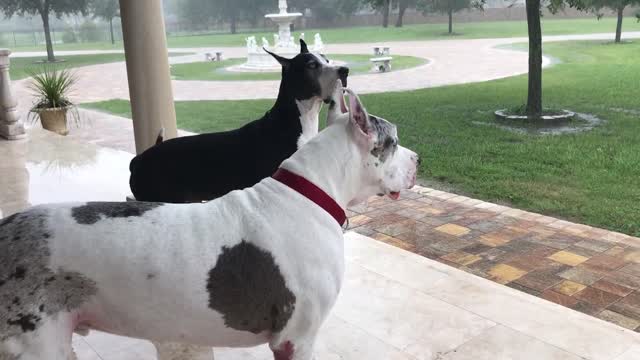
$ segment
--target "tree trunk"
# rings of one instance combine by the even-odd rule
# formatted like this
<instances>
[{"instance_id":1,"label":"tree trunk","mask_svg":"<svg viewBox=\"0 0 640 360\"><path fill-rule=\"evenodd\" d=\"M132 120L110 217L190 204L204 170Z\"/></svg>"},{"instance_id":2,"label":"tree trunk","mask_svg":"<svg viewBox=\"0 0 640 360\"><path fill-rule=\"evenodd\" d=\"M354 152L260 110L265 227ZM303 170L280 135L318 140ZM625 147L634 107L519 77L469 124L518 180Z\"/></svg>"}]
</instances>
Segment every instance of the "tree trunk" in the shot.
<instances>
[{"instance_id":1,"label":"tree trunk","mask_svg":"<svg viewBox=\"0 0 640 360\"><path fill-rule=\"evenodd\" d=\"M390 9L390 0L385 0L383 3L383 22L382 26L385 28L389 27L388 26Z\"/></svg>"},{"instance_id":2,"label":"tree trunk","mask_svg":"<svg viewBox=\"0 0 640 360\"><path fill-rule=\"evenodd\" d=\"M540 11L540 0L526 0L526 10L528 27L529 47L528 93L527 104L526 109L527 115L538 116L542 115L542 51L541 34Z\"/></svg>"},{"instance_id":3,"label":"tree trunk","mask_svg":"<svg viewBox=\"0 0 640 360\"><path fill-rule=\"evenodd\" d=\"M403 25L403 17L408 6L408 0L400 0L399 3L399 11L395 26L398 27L402 27Z\"/></svg>"},{"instance_id":4,"label":"tree trunk","mask_svg":"<svg viewBox=\"0 0 640 360\"><path fill-rule=\"evenodd\" d=\"M230 23L230 28L231 34L236 34L237 32L237 20L235 14L231 16Z\"/></svg>"},{"instance_id":5,"label":"tree trunk","mask_svg":"<svg viewBox=\"0 0 640 360\"><path fill-rule=\"evenodd\" d=\"M623 16L624 6L622 6L618 9L617 20L616 35L615 39L615 43L620 43L621 41L621 34L622 30Z\"/></svg>"},{"instance_id":6,"label":"tree trunk","mask_svg":"<svg viewBox=\"0 0 640 360\"><path fill-rule=\"evenodd\" d=\"M453 33L453 25L452 16L453 14L452 5L450 1L450 6L448 10L448 33L451 34Z\"/></svg>"},{"instance_id":7,"label":"tree trunk","mask_svg":"<svg viewBox=\"0 0 640 360\"><path fill-rule=\"evenodd\" d=\"M114 34L113 27L113 18L111 18L109 19L110 31L110 35L111 43L114 44L115 44Z\"/></svg>"},{"instance_id":8,"label":"tree trunk","mask_svg":"<svg viewBox=\"0 0 640 360\"><path fill-rule=\"evenodd\" d=\"M51 37L49 21L49 16L48 9L41 12L41 16L45 35L47 54L47 60L54 63L55 59Z\"/></svg>"}]
</instances>

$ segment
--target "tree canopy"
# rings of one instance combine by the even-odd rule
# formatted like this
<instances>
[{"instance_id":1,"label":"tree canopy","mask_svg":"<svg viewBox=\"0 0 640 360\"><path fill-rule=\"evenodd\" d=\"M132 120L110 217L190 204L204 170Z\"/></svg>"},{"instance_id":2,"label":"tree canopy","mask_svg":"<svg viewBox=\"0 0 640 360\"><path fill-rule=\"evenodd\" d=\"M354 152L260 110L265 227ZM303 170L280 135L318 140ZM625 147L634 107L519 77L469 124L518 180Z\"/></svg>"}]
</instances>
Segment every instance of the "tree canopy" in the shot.
<instances>
[{"instance_id":1,"label":"tree canopy","mask_svg":"<svg viewBox=\"0 0 640 360\"><path fill-rule=\"evenodd\" d=\"M48 61L55 61L49 25L49 15L53 13L59 18L63 15L80 13L86 15L90 0L0 0L0 8L7 18L16 15L40 15L43 25L47 49Z\"/></svg>"},{"instance_id":2,"label":"tree canopy","mask_svg":"<svg viewBox=\"0 0 640 360\"><path fill-rule=\"evenodd\" d=\"M614 10L617 14L617 21L615 43L621 43L622 24L624 15L624 9L629 6L640 5L640 0L567 0L568 4L581 10L587 10L595 13L598 18L603 17L602 10L606 9ZM640 12L636 16L640 17Z\"/></svg>"},{"instance_id":3,"label":"tree canopy","mask_svg":"<svg viewBox=\"0 0 640 360\"><path fill-rule=\"evenodd\" d=\"M453 14L461 10L473 8L479 9L483 9L485 5L485 0L418 0L417 4L417 8L426 14L436 12L448 15L449 25L449 34L453 33Z\"/></svg>"},{"instance_id":4,"label":"tree canopy","mask_svg":"<svg viewBox=\"0 0 640 360\"><path fill-rule=\"evenodd\" d=\"M110 39L112 44L115 43L113 27L113 19L120 16L119 0L94 0L91 4L91 11L95 17L101 18L109 22L110 28Z\"/></svg>"}]
</instances>

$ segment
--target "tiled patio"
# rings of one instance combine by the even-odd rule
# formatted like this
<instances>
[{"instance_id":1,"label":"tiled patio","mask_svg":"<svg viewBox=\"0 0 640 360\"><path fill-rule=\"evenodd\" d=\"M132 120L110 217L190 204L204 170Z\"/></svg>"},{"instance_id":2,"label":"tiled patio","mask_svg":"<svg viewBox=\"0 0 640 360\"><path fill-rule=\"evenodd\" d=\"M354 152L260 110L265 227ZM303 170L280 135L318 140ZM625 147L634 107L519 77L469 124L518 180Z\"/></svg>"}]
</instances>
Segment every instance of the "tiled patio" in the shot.
<instances>
[{"instance_id":1,"label":"tiled patio","mask_svg":"<svg viewBox=\"0 0 640 360\"><path fill-rule=\"evenodd\" d=\"M507 286L640 332L640 239L622 234L573 223L436 190L417 187L414 191L405 193L402 200L396 202L383 198L372 199L367 206L351 209L350 226L354 231Z\"/></svg>"},{"instance_id":2,"label":"tiled patio","mask_svg":"<svg viewBox=\"0 0 640 360\"><path fill-rule=\"evenodd\" d=\"M387 245L355 233L348 233L346 239L347 272L343 289L332 314L322 329L316 349L317 360L570 360L589 359L636 360L640 352L640 335L599 320L474 276L392 246ZM87 338L75 337L75 346L80 360L112 360L155 359L155 350L149 342L92 332ZM273 356L265 345L250 349L216 349L216 360L271 360Z\"/></svg>"},{"instance_id":3,"label":"tiled patio","mask_svg":"<svg viewBox=\"0 0 640 360\"><path fill-rule=\"evenodd\" d=\"M597 315L632 328L638 313L638 278L631 270L638 260L637 239L590 228L424 188L402 194L402 201L392 202L377 198L352 213L351 223L356 231L370 235L380 242L353 232L346 234L347 273L342 293L334 310L321 332L317 350L317 359L418 360L426 359L471 360L513 360L580 359L632 360L640 357L640 334L531 295L575 299L573 306L583 311L590 307L600 309ZM129 153L77 141L71 137L64 138L33 128L28 140L0 143L0 207L6 215L32 204L55 201L122 200L128 192L127 186ZM87 337L73 337L79 360L110 360L155 359L155 351L149 342L113 336L94 331ZM265 346L249 349L217 349L217 360L264 360L273 358ZM496 281L483 279L447 265L451 265ZM617 259L615 269L610 270L610 258ZM518 290L497 283L504 283Z\"/></svg>"}]
</instances>

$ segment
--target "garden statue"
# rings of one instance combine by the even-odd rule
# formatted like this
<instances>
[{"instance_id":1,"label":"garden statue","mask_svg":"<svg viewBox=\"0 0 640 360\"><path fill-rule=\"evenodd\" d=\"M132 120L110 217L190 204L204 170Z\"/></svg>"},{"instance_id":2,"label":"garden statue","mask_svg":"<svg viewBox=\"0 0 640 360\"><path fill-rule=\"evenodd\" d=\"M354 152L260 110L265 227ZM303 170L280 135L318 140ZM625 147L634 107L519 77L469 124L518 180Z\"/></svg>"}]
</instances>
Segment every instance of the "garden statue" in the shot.
<instances>
[{"instance_id":1,"label":"garden statue","mask_svg":"<svg viewBox=\"0 0 640 360\"><path fill-rule=\"evenodd\" d=\"M324 45L319 33L316 33L314 37L314 45L313 47L315 51L322 51L324 47Z\"/></svg>"},{"instance_id":2,"label":"garden statue","mask_svg":"<svg viewBox=\"0 0 640 360\"><path fill-rule=\"evenodd\" d=\"M250 53L255 53L257 50L257 45L255 36L251 36L247 38L247 52Z\"/></svg>"}]
</instances>

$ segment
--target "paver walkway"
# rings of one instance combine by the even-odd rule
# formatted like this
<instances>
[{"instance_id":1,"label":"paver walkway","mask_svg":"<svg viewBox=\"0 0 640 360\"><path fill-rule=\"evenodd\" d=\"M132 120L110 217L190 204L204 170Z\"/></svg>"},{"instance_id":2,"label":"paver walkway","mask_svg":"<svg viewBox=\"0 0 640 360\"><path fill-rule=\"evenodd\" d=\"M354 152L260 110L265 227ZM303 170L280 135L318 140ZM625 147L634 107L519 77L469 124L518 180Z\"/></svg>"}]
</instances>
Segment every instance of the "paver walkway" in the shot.
<instances>
[{"instance_id":1,"label":"paver walkway","mask_svg":"<svg viewBox=\"0 0 640 360\"><path fill-rule=\"evenodd\" d=\"M373 93L411 90L439 86L484 81L522 74L527 72L527 52L502 49L496 47L526 41L526 38L501 38L495 39L446 40L391 42L384 43L392 48L392 54L416 56L429 59L430 63L417 67L388 73L356 75L350 78L350 87L361 93ZM173 81L174 100L226 100L272 98L277 97L278 81ZM128 87L124 62L117 62L83 67L77 69L79 80L76 93L73 98L78 102L90 102L117 98L128 99ZM246 57L246 51L244 47L222 48L209 48L170 49L170 50L196 52L200 55L179 56L171 61L177 62L202 61L203 53L221 49L227 58ZM328 44L326 53L335 54L368 54L372 51L370 44ZM611 39L612 34L603 34L548 36L543 38L544 41ZM640 38L640 32L626 32L624 38ZM25 88L25 80L16 81L16 88Z\"/></svg>"},{"instance_id":2,"label":"paver walkway","mask_svg":"<svg viewBox=\"0 0 640 360\"><path fill-rule=\"evenodd\" d=\"M366 206L351 209L350 228L359 233L508 286L636 331L640 331L640 238L573 223L432 189L417 187L415 191L403 193L401 201L394 202L385 198L372 199Z\"/></svg>"}]
</instances>

